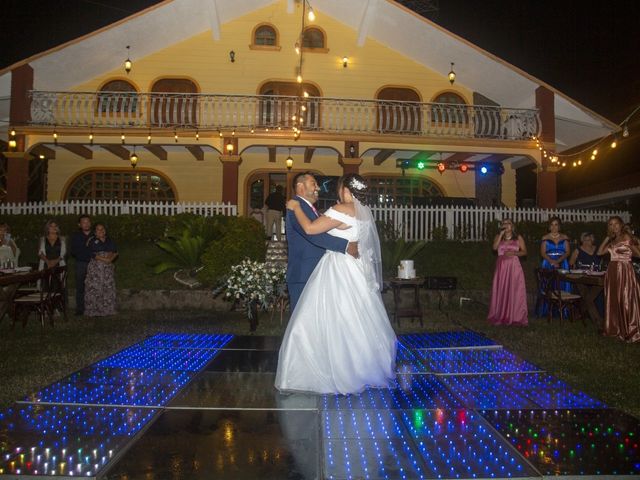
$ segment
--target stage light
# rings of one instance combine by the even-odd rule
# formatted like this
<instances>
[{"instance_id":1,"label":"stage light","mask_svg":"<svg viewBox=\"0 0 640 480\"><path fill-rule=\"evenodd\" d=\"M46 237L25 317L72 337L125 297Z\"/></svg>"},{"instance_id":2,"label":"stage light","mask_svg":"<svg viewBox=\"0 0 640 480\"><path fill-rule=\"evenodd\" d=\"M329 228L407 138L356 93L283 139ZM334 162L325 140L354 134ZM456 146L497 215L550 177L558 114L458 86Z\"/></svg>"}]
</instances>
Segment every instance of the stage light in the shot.
<instances>
[{"instance_id":1,"label":"stage light","mask_svg":"<svg viewBox=\"0 0 640 480\"><path fill-rule=\"evenodd\" d=\"M469 167L468 166L466 163L461 163L459 167L460 172L465 173L467 172Z\"/></svg>"},{"instance_id":2,"label":"stage light","mask_svg":"<svg viewBox=\"0 0 640 480\"><path fill-rule=\"evenodd\" d=\"M418 161L416 165L417 169L422 170L426 167L426 165L424 161Z\"/></svg>"},{"instance_id":3,"label":"stage light","mask_svg":"<svg viewBox=\"0 0 640 480\"><path fill-rule=\"evenodd\" d=\"M488 167L486 165L482 165L480 168L480 172L482 175L486 175L488 172Z\"/></svg>"}]
</instances>

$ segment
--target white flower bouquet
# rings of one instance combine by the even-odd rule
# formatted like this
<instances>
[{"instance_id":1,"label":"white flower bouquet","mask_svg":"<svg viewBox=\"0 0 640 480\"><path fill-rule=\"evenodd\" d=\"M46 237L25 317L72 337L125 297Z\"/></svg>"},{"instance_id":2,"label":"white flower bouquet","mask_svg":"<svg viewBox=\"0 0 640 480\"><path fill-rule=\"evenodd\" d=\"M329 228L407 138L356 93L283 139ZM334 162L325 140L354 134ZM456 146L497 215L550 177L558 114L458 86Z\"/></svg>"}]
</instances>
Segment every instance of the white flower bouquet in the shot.
<instances>
[{"instance_id":1,"label":"white flower bouquet","mask_svg":"<svg viewBox=\"0 0 640 480\"><path fill-rule=\"evenodd\" d=\"M249 260L245 260L231 268L231 272L227 278L225 298L231 301L245 304L248 308L251 303L265 309L270 308L278 298L282 294L285 282L286 267L274 264L267 263Z\"/></svg>"}]
</instances>

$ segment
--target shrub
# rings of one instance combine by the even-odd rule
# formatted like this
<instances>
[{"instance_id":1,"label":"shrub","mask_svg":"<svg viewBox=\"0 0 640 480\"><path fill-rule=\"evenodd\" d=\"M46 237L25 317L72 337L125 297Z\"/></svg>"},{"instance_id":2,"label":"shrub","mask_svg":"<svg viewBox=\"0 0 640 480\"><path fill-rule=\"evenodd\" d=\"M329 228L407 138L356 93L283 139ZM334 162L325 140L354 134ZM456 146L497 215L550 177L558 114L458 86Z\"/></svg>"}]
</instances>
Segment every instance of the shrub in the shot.
<instances>
[{"instance_id":1,"label":"shrub","mask_svg":"<svg viewBox=\"0 0 640 480\"><path fill-rule=\"evenodd\" d=\"M222 236L210 243L202 257L203 268L198 274L198 278L203 285L215 286L231 271L231 267L240 263L245 259L263 262L265 259L266 247L264 227L261 223L250 217L227 217L225 222L221 222Z\"/></svg>"}]
</instances>

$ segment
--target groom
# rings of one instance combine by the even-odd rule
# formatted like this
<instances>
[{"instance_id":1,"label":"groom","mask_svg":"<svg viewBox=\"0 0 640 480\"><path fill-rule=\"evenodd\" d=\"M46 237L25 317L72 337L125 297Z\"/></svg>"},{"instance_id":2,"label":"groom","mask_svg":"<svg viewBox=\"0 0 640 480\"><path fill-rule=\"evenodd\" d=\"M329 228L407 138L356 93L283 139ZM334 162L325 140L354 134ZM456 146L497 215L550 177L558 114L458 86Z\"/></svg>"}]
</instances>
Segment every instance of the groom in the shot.
<instances>
[{"instance_id":1,"label":"groom","mask_svg":"<svg viewBox=\"0 0 640 480\"><path fill-rule=\"evenodd\" d=\"M286 232L288 247L288 262L286 278L289 293L290 309L293 312L304 287L311 274L327 249L338 252L345 252L357 258L358 257L357 242L349 242L345 239L332 236L326 233L311 235L306 234L298 222L293 211L287 209L286 218ZM312 173L307 172L297 174L293 181L293 187L295 194L293 198L299 201L302 210L310 220L316 219L319 215L314 206L318 198L319 187Z\"/></svg>"}]
</instances>

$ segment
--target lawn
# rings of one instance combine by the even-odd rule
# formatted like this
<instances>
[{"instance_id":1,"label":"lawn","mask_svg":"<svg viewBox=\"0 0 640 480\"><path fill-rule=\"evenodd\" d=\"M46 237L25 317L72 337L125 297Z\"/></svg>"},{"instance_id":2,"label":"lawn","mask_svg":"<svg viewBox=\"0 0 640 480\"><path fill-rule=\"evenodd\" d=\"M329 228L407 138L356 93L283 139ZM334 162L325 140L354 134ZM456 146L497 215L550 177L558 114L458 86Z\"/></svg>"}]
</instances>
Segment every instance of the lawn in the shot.
<instances>
[{"instance_id":1,"label":"lawn","mask_svg":"<svg viewBox=\"0 0 640 480\"><path fill-rule=\"evenodd\" d=\"M42 331L34 320L24 329L18 326L12 331L6 319L0 325L0 376L2 383L0 394L0 406L5 407L13 401L152 334L160 332L187 332L248 334L248 323L241 312L187 311L148 311L144 312L126 312L112 318L97 319L72 317L66 322L59 321L54 328L48 326ZM493 327L486 323L486 306L478 304L465 304L461 310L456 306L442 311L435 309L426 311L424 327L405 321L398 333L468 329L484 333L515 353L548 371L588 394L600 399L612 407L620 408L640 418L640 404L637 393L640 389L640 377L628 367L640 364L640 348L598 335L592 325L585 326L580 323L549 324L546 320L532 320L529 327ZM286 319L281 325L278 314L272 320L267 313L262 313L256 335L283 335Z\"/></svg>"}]
</instances>

